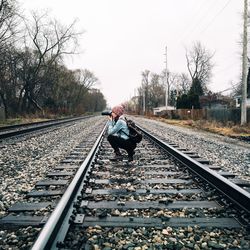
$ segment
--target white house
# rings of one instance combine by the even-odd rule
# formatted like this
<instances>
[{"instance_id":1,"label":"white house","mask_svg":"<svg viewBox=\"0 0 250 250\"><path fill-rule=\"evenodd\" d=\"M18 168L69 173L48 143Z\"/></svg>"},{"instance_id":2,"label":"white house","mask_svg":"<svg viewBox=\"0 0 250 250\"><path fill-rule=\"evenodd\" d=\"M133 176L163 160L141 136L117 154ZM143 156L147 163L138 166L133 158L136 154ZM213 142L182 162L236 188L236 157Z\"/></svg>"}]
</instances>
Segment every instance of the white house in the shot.
<instances>
[{"instance_id":1,"label":"white house","mask_svg":"<svg viewBox=\"0 0 250 250\"><path fill-rule=\"evenodd\" d=\"M172 106L167 106L167 109L166 106L162 106L160 107L153 108L153 114L155 115L159 115L162 111L171 110L175 110L176 108Z\"/></svg>"},{"instance_id":2,"label":"white house","mask_svg":"<svg viewBox=\"0 0 250 250\"><path fill-rule=\"evenodd\" d=\"M241 104L241 96L236 96L235 98L236 104L236 108L240 108ZM246 101L246 106L249 107L250 107L250 98L247 98Z\"/></svg>"}]
</instances>

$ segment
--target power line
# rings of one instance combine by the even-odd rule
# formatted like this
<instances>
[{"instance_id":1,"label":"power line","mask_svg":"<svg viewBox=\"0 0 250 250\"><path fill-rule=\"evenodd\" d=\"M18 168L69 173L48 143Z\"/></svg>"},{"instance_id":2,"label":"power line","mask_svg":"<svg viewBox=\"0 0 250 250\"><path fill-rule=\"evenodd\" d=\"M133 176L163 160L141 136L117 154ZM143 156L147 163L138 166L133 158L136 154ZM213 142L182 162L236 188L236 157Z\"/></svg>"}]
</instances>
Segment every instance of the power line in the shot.
<instances>
[{"instance_id":1,"label":"power line","mask_svg":"<svg viewBox=\"0 0 250 250\"><path fill-rule=\"evenodd\" d=\"M216 71L215 70L215 74L219 74L225 71L227 71L227 70L232 68L232 66L233 66L237 63L234 62L229 65L220 70Z\"/></svg>"},{"instance_id":2,"label":"power line","mask_svg":"<svg viewBox=\"0 0 250 250\"><path fill-rule=\"evenodd\" d=\"M228 0L226 4L224 6L216 15L205 28L206 29L203 29L200 33L200 34L204 33L207 29L215 20L224 10L229 4L231 1L232 0Z\"/></svg>"},{"instance_id":3,"label":"power line","mask_svg":"<svg viewBox=\"0 0 250 250\"><path fill-rule=\"evenodd\" d=\"M198 27L201 25L202 21L203 20L204 20L206 16L210 13L211 9L213 9L215 6L217 2L218 4L218 0L214 0L205 10L204 8L205 13L204 15L202 11L200 11L199 12L199 15L197 17L199 18L196 22L192 29L187 34L183 36L181 40L182 40L187 37L194 32L197 28ZM204 7L204 5L200 6L200 7ZM208 2L210 1L206 1L206 3ZM198 9L200 10L201 8Z\"/></svg>"},{"instance_id":4,"label":"power line","mask_svg":"<svg viewBox=\"0 0 250 250\"><path fill-rule=\"evenodd\" d=\"M225 9L225 8L230 4L231 0L228 0L226 3L216 14L206 26L199 34L203 34L208 28L216 19ZM200 25L205 18L209 13L209 11L212 9L210 8L215 6L214 4L215 2L213 2L212 5L211 4L207 10L206 15L201 17L197 23L199 24L195 26L194 27L187 35L186 35L180 40L182 40L187 37L191 35ZM218 2L218 1L216 2L217 4Z\"/></svg>"},{"instance_id":5,"label":"power line","mask_svg":"<svg viewBox=\"0 0 250 250\"><path fill-rule=\"evenodd\" d=\"M193 21L193 17L196 17L198 13L199 15L200 11L204 5L202 2L201 5L196 9L192 15L192 20L190 21ZM185 26L184 30L187 30L190 25L191 27L191 22L187 22L189 23ZM205 1L205 4L209 3L207 2L209 1Z\"/></svg>"},{"instance_id":6,"label":"power line","mask_svg":"<svg viewBox=\"0 0 250 250\"><path fill-rule=\"evenodd\" d=\"M221 91L215 92L217 93L221 93L225 92L229 90L233 90L234 89L235 90L238 85L239 84L234 84L236 85L232 85L232 87L226 89Z\"/></svg>"}]
</instances>

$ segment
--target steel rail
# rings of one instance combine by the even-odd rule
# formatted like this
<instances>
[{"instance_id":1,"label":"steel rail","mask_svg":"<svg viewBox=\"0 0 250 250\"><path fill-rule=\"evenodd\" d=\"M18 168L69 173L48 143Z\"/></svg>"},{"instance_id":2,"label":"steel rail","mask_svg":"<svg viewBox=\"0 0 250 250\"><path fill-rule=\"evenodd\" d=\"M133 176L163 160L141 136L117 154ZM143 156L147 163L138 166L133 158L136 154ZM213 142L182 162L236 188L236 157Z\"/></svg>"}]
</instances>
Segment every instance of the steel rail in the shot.
<instances>
[{"instance_id":1,"label":"steel rail","mask_svg":"<svg viewBox=\"0 0 250 250\"><path fill-rule=\"evenodd\" d=\"M68 229L70 224L68 219L71 214L73 204L72 203L78 191L86 173L96 153L105 132L107 123L87 156L84 161L79 168L74 178L71 182L67 189L49 218L39 235L32 248L32 250L55 249L57 249L57 239L63 236L57 236L61 234L66 235Z\"/></svg>"},{"instance_id":2,"label":"steel rail","mask_svg":"<svg viewBox=\"0 0 250 250\"><path fill-rule=\"evenodd\" d=\"M228 198L235 204L236 204L244 210L250 215L250 193L233 183L224 177L220 175L215 171L210 169L204 165L173 147L162 140L152 135L144 129L139 126L137 126L145 135L156 143L162 148L168 152L176 159L190 169L194 173L207 182Z\"/></svg>"},{"instance_id":3,"label":"steel rail","mask_svg":"<svg viewBox=\"0 0 250 250\"><path fill-rule=\"evenodd\" d=\"M0 139L5 139L14 136L19 135L30 132L58 125L70 122L75 121L82 119L85 119L90 117L92 116L82 116L84 117L71 118L55 120L43 122L36 123L32 123L20 125L14 125L14 128L20 127L20 129L23 125L25 127L34 125L33 126L33 127L21 129L22 130L18 130L2 133L2 131L0 131ZM5 127L6 129L8 128L6 127ZM4 130L3 128L2 130Z\"/></svg>"}]
</instances>

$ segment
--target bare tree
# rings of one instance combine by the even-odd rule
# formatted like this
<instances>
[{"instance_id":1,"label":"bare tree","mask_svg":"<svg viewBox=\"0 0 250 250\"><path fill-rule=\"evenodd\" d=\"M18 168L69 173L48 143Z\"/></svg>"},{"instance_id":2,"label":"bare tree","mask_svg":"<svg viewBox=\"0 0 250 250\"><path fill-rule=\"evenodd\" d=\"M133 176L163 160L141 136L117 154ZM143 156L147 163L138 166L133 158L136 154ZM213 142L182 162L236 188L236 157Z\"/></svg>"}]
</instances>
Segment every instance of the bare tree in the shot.
<instances>
[{"instance_id":1,"label":"bare tree","mask_svg":"<svg viewBox=\"0 0 250 250\"><path fill-rule=\"evenodd\" d=\"M190 89L191 85L191 83L190 79L187 74L183 73L182 73L180 74L179 74L178 78L179 94L187 94Z\"/></svg>"},{"instance_id":2,"label":"bare tree","mask_svg":"<svg viewBox=\"0 0 250 250\"><path fill-rule=\"evenodd\" d=\"M85 95L90 89L91 88L98 83L98 78L94 75L95 74L87 69L82 69L84 70L78 70L74 71L74 73L75 79L79 86L78 92L76 96L75 101L77 103L79 103L81 98L83 98Z\"/></svg>"},{"instance_id":3,"label":"bare tree","mask_svg":"<svg viewBox=\"0 0 250 250\"><path fill-rule=\"evenodd\" d=\"M213 66L212 61L214 54L211 54L205 47L204 48L200 42L196 42L195 44L194 42L192 49L188 51L186 49L186 55L187 65L188 71L192 80L193 84L194 80L199 81L201 85L203 90L206 91L207 89L207 84L208 84L212 74L212 70Z\"/></svg>"},{"instance_id":4,"label":"bare tree","mask_svg":"<svg viewBox=\"0 0 250 250\"><path fill-rule=\"evenodd\" d=\"M20 19L18 14L18 10L16 1L12 0L0 0L0 105L4 106L6 118L9 116L9 111L12 107L12 111L15 111L16 107L16 95L18 94L17 83L15 72L16 70L15 66L17 62L17 57L16 50L14 46L18 32L19 23Z\"/></svg>"},{"instance_id":5,"label":"bare tree","mask_svg":"<svg viewBox=\"0 0 250 250\"><path fill-rule=\"evenodd\" d=\"M90 112L96 112L101 111L105 108L107 104L105 99L102 93L98 89L92 88L87 94L85 99L84 102L85 105L81 105L83 106Z\"/></svg>"},{"instance_id":6,"label":"bare tree","mask_svg":"<svg viewBox=\"0 0 250 250\"><path fill-rule=\"evenodd\" d=\"M19 20L18 18L17 7L16 1L12 0L0 0L0 46L1 48L12 40L16 32Z\"/></svg>"},{"instance_id":7,"label":"bare tree","mask_svg":"<svg viewBox=\"0 0 250 250\"><path fill-rule=\"evenodd\" d=\"M149 81L149 77L150 71L148 70L144 70L142 73L142 82L140 91L141 95L141 99L142 107L143 107L142 110L148 112L149 107L148 106L147 104L148 100L148 95Z\"/></svg>"},{"instance_id":8,"label":"bare tree","mask_svg":"<svg viewBox=\"0 0 250 250\"><path fill-rule=\"evenodd\" d=\"M152 73L149 87L149 92L148 105L152 112L153 108L154 108L164 104L165 92L164 84L160 83L161 76L158 74Z\"/></svg>"},{"instance_id":9,"label":"bare tree","mask_svg":"<svg viewBox=\"0 0 250 250\"><path fill-rule=\"evenodd\" d=\"M9 46L9 47L4 49L1 51L0 60L0 105L2 104L5 110L5 114L7 118L8 118L11 113L15 113L17 110L17 105L18 101L17 97L19 93L20 86L18 81L17 76L18 55L15 48L13 46Z\"/></svg>"},{"instance_id":10,"label":"bare tree","mask_svg":"<svg viewBox=\"0 0 250 250\"><path fill-rule=\"evenodd\" d=\"M94 75L95 74L87 69L83 69L81 70L76 70L75 72L75 76L77 81L81 86L87 90L88 90L92 87L98 83L98 78Z\"/></svg>"},{"instance_id":11,"label":"bare tree","mask_svg":"<svg viewBox=\"0 0 250 250\"><path fill-rule=\"evenodd\" d=\"M25 47L26 55L30 53L33 54L24 60L23 74L21 74L23 83L23 87L22 91L24 97L22 101L22 110L29 110L31 106L36 109L42 111L42 106L39 104L38 99L42 92L46 83L43 80L53 64L57 64L63 60L63 56L67 54L74 54L76 51L78 37L83 33L81 32L76 32L75 29L76 20L68 26L61 25L57 20L53 20L49 18L48 13L46 13L39 15L33 12L32 15L32 22L26 22L26 26L28 34L25 41Z\"/></svg>"},{"instance_id":12,"label":"bare tree","mask_svg":"<svg viewBox=\"0 0 250 250\"><path fill-rule=\"evenodd\" d=\"M174 89L176 90L178 88L179 80L179 74L172 72L173 73L169 73L169 81L168 79L169 88L168 86L169 91L173 90Z\"/></svg>"},{"instance_id":13,"label":"bare tree","mask_svg":"<svg viewBox=\"0 0 250 250\"><path fill-rule=\"evenodd\" d=\"M86 69L82 70L69 70L64 64L63 60L65 55L71 55L77 53L77 39L83 32L75 32L76 20L67 26L61 25L57 20L49 18L48 13L40 14L32 13L32 19L21 18L22 23L21 27L25 27L22 42L15 38L19 38L17 29L18 15L15 8L15 0L0 0L0 105L4 105L6 114L14 115L24 113L28 113L39 110L43 111L45 109L55 113L59 112L67 114L79 113L90 110L95 111L103 109L107 104L100 90L92 91L92 87L99 82L96 76L90 71Z\"/></svg>"},{"instance_id":14,"label":"bare tree","mask_svg":"<svg viewBox=\"0 0 250 250\"><path fill-rule=\"evenodd\" d=\"M166 94L166 87L167 87L168 93L167 92L168 98L168 104L174 105L172 104L175 102L176 96L177 96L181 93L180 88L180 75L177 73L172 72L168 72L167 76L168 78L166 82L165 78L166 80L166 70L164 69L161 74L161 78L164 83L165 87L165 96ZM173 94L174 92L174 96ZM167 86L166 85L167 83Z\"/></svg>"},{"instance_id":15,"label":"bare tree","mask_svg":"<svg viewBox=\"0 0 250 250\"><path fill-rule=\"evenodd\" d=\"M145 105L145 110L147 113L151 111L156 107L160 105L163 105L165 95L164 84L160 82L162 78L159 74L153 73L150 74L150 70L146 70L142 72L142 82L141 86L138 90L139 94L139 106L141 107ZM134 98L133 103L135 100ZM131 105L134 106L136 105Z\"/></svg>"},{"instance_id":16,"label":"bare tree","mask_svg":"<svg viewBox=\"0 0 250 250\"><path fill-rule=\"evenodd\" d=\"M32 23L26 23L27 30L30 38L31 38L34 48L39 54L39 63L44 62L44 60L49 60L50 63L52 63L59 58L62 59L62 56L68 54L72 55L72 54L76 53L76 49L78 45L78 37L84 32L79 32L75 31L75 26L78 20L74 20L71 24L67 26L63 25L55 19L50 18L47 12L43 14L39 14L35 12L32 12Z\"/></svg>"}]
</instances>

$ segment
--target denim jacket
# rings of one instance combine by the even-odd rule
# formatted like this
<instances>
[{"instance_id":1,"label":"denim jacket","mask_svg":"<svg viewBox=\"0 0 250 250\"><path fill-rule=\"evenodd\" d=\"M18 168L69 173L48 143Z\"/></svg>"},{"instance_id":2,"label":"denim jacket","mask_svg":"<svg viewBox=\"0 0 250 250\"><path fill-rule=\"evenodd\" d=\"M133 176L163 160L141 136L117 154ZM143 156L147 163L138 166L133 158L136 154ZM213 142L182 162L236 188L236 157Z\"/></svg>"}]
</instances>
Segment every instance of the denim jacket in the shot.
<instances>
[{"instance_id":1,"label":"denim jacket","mask_svg":"<svg viewBox=\"0 0 250 250\"><path fill-rule=\"evenodd\" d=\"M109 121L108 126L108 135L115 135L120 137L126 140L130 138L128 137L129 133L129 130L127 126L127 124L123 116L120 116L117 122L113 121Z\"/></svg>"}]
</instances>

